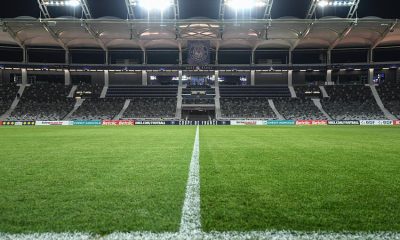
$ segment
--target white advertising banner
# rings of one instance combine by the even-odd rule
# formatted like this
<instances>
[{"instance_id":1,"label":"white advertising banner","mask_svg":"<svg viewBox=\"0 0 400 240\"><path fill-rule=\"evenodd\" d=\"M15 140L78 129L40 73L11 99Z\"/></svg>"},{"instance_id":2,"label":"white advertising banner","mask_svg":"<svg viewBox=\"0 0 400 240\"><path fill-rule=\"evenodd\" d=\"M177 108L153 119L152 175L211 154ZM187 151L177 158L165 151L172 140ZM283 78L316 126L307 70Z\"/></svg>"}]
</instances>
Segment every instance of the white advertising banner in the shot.
<instances>
[{"instance_id":1,"label":"white advertising banner","mask_svg":"<svg viewBox=\"0 0 400 240\"><path fill-rule=\"evenodd\" d=\"M36 121L36 125L39 126L66 126L73 125L73 122L71 121Z\"/></svg>"},{"instance_id":2,"label":"white advertising banner","mask_svg":"<svg viewBox=\"0 0 400 240\"><path fill-rule=\"evenodd\" d=\"M393 121L391 120L361 120L360 123L360 125L393 125Z\"/></svg>"},{"instance_id":3,"label":"white advertising banner","mask_svg":"<svg viewBox=\"0 0 400 240\"><path fill-rule=\"evenodd\" d=\"M263 125L264 121L260 120L232 120L231 123L231 125Z\"/></svg>"}]
</instances>

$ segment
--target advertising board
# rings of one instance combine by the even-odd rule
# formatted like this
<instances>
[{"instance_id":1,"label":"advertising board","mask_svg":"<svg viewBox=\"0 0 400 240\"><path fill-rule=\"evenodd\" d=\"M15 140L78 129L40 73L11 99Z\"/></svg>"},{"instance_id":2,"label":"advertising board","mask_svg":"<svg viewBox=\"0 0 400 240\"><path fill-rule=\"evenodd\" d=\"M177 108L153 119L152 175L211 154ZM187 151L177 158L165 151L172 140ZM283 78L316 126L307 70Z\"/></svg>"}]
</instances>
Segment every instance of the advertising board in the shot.
<instances>
[{"instance_id":1,"label":"advertising board","mask_svg":"<svg viewBox=\"0 0 400 240\"><path fill-rule=\"evenodd\" d=\"M91 126L102 125L102 121L100 120L76 120L78 121L73 121L73 125L84 126Z\"/></svg>"},{"instance_id":2,"label":"advertising board","mask_svg":"<svg viewBox=\"0 0 400 240\"><path fill-rule=\"evenodd\" d=\"M102 125L109 126L131 126L135 125L135 121L133 120L104 120L102 123Z\"/></svg>"},{"instance_id":3,"label":"advertising board","mask_svg":"<svg viewBox=\"0 0 400 240\"><path fill-rule=\"evenodd\" d=\"M329 120L328 123L328 125L360 125L360 122L357 120Z\"/></svg>"},{"instance_id":4,"label":"advertising board","mask_svg":"<svg viewBox=\"0 0 400 240\"><path fill-rule=\"evenodd\" d=\"M296 125L327 125L328 123L328 121L326 120L297 120L296 123Z\"/></svg>"},{"instance_id":5,"label":"advertising board","mask_svg":"<svg viewBox=\"0 0 400 240\"><path fill-rule=\"evenodd\" d=\"M39 126L66 126L73 125L73 122L71 121L36 121L36 125Z\"/></svg>"},{"instance_id":6,"label":"advertising board","mask_svg":"<svg viewBox=\"0 0 400 240\"><path fill-rule=\"evenodd\" d=\"M293 120L267 120L269 121L264 121L264 125L295 125L296 122Z\"/></svg>"},{"instance_id":7,"label":"advertising board","mask_svg":"<svg viewBox=\"0 0 400 240\"><path fill-rule=\"evenodd\" d=\"M264 121L258 120L231 120L231 125L263 125Z\"/></svg>"},{"instance_id":8,"label":"advertising board","mask_svg":"<svg viewBox=\"0 0 400 240\"><path fill-rule=\"evenodd\" d=\"M4 121L2 122L3 126L33 126L35 125L35 121Z\"/></svg>"},{"instance_id":9,"label":"advertising board","mask_svg":"<svg viewBox=\"0 0 400 240\"><path fill-rule=\"evenodd\" d=\"M360 123L360 125L393 125L393 121L391 120L361 120Z\"/></svg>"}]
</instances>

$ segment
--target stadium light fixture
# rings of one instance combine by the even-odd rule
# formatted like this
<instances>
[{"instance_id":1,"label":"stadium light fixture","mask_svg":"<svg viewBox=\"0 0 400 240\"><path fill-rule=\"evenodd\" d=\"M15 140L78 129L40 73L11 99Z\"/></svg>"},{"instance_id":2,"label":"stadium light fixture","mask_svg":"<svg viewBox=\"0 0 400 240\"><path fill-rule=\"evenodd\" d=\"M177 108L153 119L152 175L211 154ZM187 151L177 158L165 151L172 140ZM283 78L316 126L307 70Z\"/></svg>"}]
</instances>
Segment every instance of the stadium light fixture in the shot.
<instances>
[{"instance_id":1,"label":"stadium light fixture","mask_svg":"<svg viewBox=\"0 0 400 240\"><path fill-rule=\"evenodd\" d=\"M259 7L264 7L266 6L266 2L262 0L228 0L224 3L228 6L232 8L238 10L240 10L245 9L243 10Z\"/></svg>"},{"instance_id":2,"label":"stadium light fixture","mask_svg":"<svg viewBox=\"0 0 400 240\"><path fill-rule=\"evenodd\" d=\"M356 1L354 0L347 0L343 1L333 0L318 0L318 6L323 7L349 7L354 5Z\"/></svg>"},{"instance_id":3,"label":"stadium light fixture","mask_svg":"<svg viewBox=\"0 0 400 240\"><path fill-rule=\"evenodd\" d=\"M81 4L79 0L48 0L46 1L47 0L43 1L46 6L55 7L61 7L65 6L76 7L80 6Z\"/></svg>"},{"instance_id":4,"label":"stadium light fixture","mask_svg":"<svg viewBox=\"0 0 400 240\"><path fill-rule=\"evenodd\" d=\"M172 0L139 0L137 5L149 11L155 10L163 12L164 11L175 4L174 3Z\"/></svg>"}]
</instances>

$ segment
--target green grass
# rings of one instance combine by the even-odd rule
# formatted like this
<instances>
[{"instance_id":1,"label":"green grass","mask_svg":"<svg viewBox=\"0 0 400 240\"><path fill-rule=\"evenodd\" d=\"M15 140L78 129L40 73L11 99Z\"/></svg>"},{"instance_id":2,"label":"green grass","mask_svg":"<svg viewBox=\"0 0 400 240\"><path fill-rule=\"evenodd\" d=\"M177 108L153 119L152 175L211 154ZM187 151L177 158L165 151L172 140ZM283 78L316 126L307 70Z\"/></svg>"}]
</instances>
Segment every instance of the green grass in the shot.
<instances>
[{"instance_id":1,"label":"green grass","mask_svg":"<svg viewBox=\"0 0 400 240\"><path fill-rule=\"evenodd\" d=\"M204 230L233 231L266 230L335 231L400 231L400 128L392 127L266 127L209 127L202 127L200 132L201 160L201 193L202 221Z\"/></svg>"},{"instance_id":2,"label":"green grass","mask_svg":"<svg viewBox=\"0 0 400 240\"><path fill-rule=\"evenodd\" d=\"M91 232L103 234L115 231L178 231L195 131L195 127L137 127L0 127L0 232L18 233L33 232L57 232L74 231Z\"/></svg>"},{"instance_id":3,"label":"green grass","mask_svg":"<svg viewBox=\"0 0 400 240\"><path fill-rule=\"evenodd\" d=\"M308 231L400 231L400 127L331 127L325 126L299 127L201 126L200 133L201 208L203 231L293 230ZM180 126L136 126L132 127L0 127L0 233L55 232L75 231L105 234L116 231L133 231L174 232L178 231L196 127Z\"/></svg>"}]
</instances>

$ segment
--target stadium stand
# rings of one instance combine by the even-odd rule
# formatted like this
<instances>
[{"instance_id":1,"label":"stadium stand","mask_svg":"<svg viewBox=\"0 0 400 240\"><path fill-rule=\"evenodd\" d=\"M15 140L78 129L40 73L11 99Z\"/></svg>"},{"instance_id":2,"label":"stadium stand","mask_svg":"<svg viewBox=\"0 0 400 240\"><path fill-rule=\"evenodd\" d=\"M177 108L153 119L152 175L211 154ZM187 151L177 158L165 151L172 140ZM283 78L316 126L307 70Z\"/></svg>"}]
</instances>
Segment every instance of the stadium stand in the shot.
<instances>
[{"instance_id":1,"label":"stadium stand","mask_svg":"<svg viewBox=\"0 0 400 240\"><path fill-rule=\"evenodd\" d=\"M122 108L125 100L120 98L98 99L100 98L90 98L85 100L81 106L75 111L71 117L72 120L112 120L119 112Z\"/></svg>"},{"instance_id":2,"label":"stadium stand","mask_svg":"<svg viewBox=\"0 0 400 240\"><path fill-rule=\"evenodd\" d=\"M377 87L377 89L386 109L387 109L395 116L399 119L400 119L400 83L390 82L386 82L381 85L381 86Z\"/></svg>"},{"instance_id":3,"label":"stadium stand","mask_svg":"<svg viewBox=\"0 0 400 240\"><path fill-rule=\"evenodd\" d=\"M290 120L326 120L326 118L319 110L314 104L311 99L301 98L294 99L288 98L278 98L273 100L276 107L278 111L285 119Z\"/></svg>"},{"instance_id":4,"label":"stadium stand","mask_svg":"<svg viewBox=\"0 0 400 240\"><path fill-rule=\"evenodd\" d=\"M136 119L171 119L175 118L177 102L176 96L175 98L169 97L152 98L146 97L142 98L133 98L129 106L125 112L123 118Z\"/></svg>"},{"instance_id":5,"label":"stadium stand","mask_svg":"<svg viewBox=\"0 0 400 240\"><path fill-rule=\"evenodd\" d=\"M370 119L381 120L386 119L382 112L379 108L375 101L371 91L369 87L364 85L340 85L336 86L327 86L326 89L330 97L331 98L322 100L322 104L325 110L333 119L338 120L355 120Z\"/></svg>"},{"instance_id":6,"label":"stadium stand","mask_svg":"<svg viewBox=\"0 0 400 240\"><path fill-rule=\"evenodd\" d=\"M326 118L321 112L315 105L312 100L312 98L321 98L321 94L319 88L316 86L299 86L295 88L297 98L280 98L274 99L274 103L278 111L285 119L290 120L326 120Z\"/></svg>"},{"instance_id":7,"label":"stadium stand","mask_svg":"<svg viewBox=\"0 0 400 240\"><path fill-rule=\"evenodd\" d=\"M255 98L257 97L250 98L252 97L244 97L242 98L223 98L220 100L222 117L225 118L238 119L242 118L249 119L277 119L274 113L270 107L268 102L268 98L263 97Z\"/></svg>"},{"instance_id":8,"label":"stadium stand","mask_svg":"<svg viewBox=\"0 0 400 240\"><path fill-rule=\"evenodd\" d=\"M284 97L290 97L290 93L288 88L284 86L220 86L220 95L221 113L223 118L229 118L236 119L240 118L253 119L276 119L277 117L269 105L268 100L269 98Z\"/></svg>"},{"instance_id":9,"label":"stadium stand","mask_svg":"<svg viewBox=\"0 0 400 240\"><path fill-rule=\"evenodd\" d=\"M17 86L14 84L3 84L5 85L0 85L0 116L6 112L10 107L17 94L18 90L18 86Z\"/></svg>"},{"instance_id":10,"label":"stadium stand","mask_svg":"<svg viewBox=\"0 0 400 240\"><path fill-rule=\"evenodd\" d=\"M33 84L26 88L17 107L8 118L8 120L62 120L69 112L73 107L74 103L74 99L67 99L69 88L62 84Z\"/></svg>"}]
</instances>

